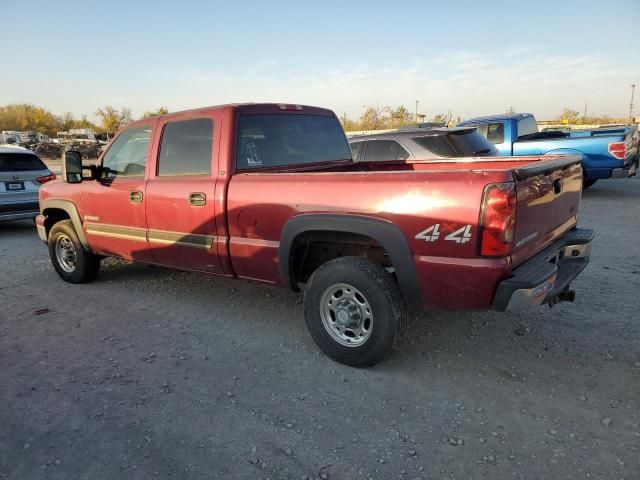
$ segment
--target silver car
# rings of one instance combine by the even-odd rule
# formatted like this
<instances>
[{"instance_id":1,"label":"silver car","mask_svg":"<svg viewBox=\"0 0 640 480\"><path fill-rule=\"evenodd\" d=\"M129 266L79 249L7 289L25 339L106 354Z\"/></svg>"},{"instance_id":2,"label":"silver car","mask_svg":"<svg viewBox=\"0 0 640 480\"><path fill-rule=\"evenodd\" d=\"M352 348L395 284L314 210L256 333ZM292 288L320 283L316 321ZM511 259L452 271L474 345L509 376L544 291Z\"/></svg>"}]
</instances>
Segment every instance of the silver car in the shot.
<instances>
[{"instance_id":1,"label":"silver car","mask_svg":"<svg viewBox=\"0 0 640 480\"><path fill-rule=\"evenodd\" d=\"M377 134L362 135L349 138L353 159L358 162L399 161L409 161L413 160L428 161L441 161L452 157L497 156L498 152L495 146L491 143L474 127L456 127L452 128L429 128L409 130L402 130Z\"/></svg>"},{"instance_id":2,"label":"silver car","mask_svg":"<svg viewBox=\"0 0 640 480\"><path fill-rule=\"evenodd\" d=\"M6 145L1 145L0 150L0 221L35 218L39 213L38 191L41 184L57 178L32 151L21 147Z\"/></svg>"}]
</instances>

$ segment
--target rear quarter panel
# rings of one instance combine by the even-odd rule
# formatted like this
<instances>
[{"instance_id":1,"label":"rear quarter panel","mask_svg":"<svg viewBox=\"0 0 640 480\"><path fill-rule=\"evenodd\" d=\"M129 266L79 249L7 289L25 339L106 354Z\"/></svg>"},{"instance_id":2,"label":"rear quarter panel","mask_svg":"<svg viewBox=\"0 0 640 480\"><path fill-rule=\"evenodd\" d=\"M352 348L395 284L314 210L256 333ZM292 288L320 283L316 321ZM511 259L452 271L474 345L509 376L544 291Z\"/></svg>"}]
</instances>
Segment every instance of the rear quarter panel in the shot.
<instances>
[{"instance_id":1,"label":"rear quarter panel","mask_svg":"<svg viewBox=\"0 0 640 480\"><path fill-rule=\"evenodd\" d=\"M482 194L486 183L510 180L509 171L466 171L361 172L247 173L234 175L230 181L227 203L230 254L236 274L241 277L276 283L280 283L278 260L279 241L285 224L292 217L307 213L338 213L369 216L392 222L404 232L413 254L426 303L438 306L461 308L487 308L490 304L496 282L506 274L509 260L477 259L477 232ZM415 237L437 223L439 235L431 241ZM464 239L462 230L469 229L470 238Z\"/></svg>"},{"instance_id":2,"label":"rear quarter panel","mask_svg":"<svg viewBox=\"0 0 640 480\"><path fill-rule=\"evenodd\" d=\"M616 136L573 138L569 138L561 140L550 139L518 142L514 143L513 147L514 155L547 154L558 154L579 153L585 156L582 163L586 176L592 178L607 178L611 176L610 169L622 167L624 162L610 155L608 151L608 145L613 142L624 141L624 135L614 135Z\"/></svg>"}]
</instances>

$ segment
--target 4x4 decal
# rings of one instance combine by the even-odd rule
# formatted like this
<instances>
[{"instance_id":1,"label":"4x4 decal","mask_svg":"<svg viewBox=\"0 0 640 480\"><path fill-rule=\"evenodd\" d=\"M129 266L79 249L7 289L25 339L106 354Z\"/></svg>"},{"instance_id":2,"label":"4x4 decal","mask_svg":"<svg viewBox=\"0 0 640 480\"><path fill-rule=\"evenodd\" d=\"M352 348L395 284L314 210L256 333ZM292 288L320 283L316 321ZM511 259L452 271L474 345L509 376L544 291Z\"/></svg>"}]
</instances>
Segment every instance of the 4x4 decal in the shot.
<instances>
[{"instance_id":1,"label":"4x4 decal","mask_svg":"<svg viewBox=\"0 0 640 480\"><path fill-rule=\"evenodd\" d=\"M432 242L438 240L440 233L439 228L441 224L435 224L422 231L415 236L415 238L420 240L424 240L428 242Z\"/></svg>"},{"instance_id":2,"label":"4x4 decal","mask_svg":"<svg viewBox=\"0 0 640 480\"><path fill-rule=\"evenodd\" d=\"M472 232L471 225L467 224L453 231L444 237L444 241L450 241L462 244L469 242L472 237ZM424 240L428 242L434 242L440 238L440 234L446 232L441 232L440 228L441 224L437 223L418 233L414 238L420 240Z\"/></svg>"}]
</instances>

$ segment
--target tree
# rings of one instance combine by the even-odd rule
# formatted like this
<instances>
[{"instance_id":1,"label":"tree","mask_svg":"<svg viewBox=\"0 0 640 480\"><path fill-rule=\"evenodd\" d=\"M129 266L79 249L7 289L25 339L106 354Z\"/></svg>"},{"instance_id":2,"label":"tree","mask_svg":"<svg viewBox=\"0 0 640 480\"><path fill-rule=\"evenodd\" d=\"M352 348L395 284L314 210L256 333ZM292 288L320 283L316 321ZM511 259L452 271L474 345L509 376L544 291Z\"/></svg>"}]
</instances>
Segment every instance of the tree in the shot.
<instances>
[{"instance_id":1,"label":"tree","mask_svg":"<svg viewBox=\"0 0 640 480\"><path fill-rule=\"evenodd\" d=\"M506 111L506 115L514 115L516 113L513 107L511 105Z\"/></svg>"},{"instance_id":2,"label":"tree","mask_svg":"<svg viewBox=\"0 0 640 480\"><path fill-rule=\"evenodd\" d=\"M60 129L60 131L67 131L70 129L75 127L75 123L76 121L72 113L70 112L65 112L62 116L58 117Z\"/></svg>"},{"instance_id":3,"label":"tree","mask_svg":"<svg viewBox=\"0 0 640 480\"><path fill-rule=\"evenodd\" d=\"M369 105L359 119L359 130L377 130L385 128L384 109L378 105Z\"/></svg>"},{"instance_id":4,"label":"tree","mask_svg":"<svg viewBox=\"0 0 640 480\"><path fill-rule=\"evenodd\" d=\"M91 129L95 131L99 130L98 126L93 123L94 122L89 121L86 115L83 115L81 119L79 120L74 120L74 128L84 128Z\"/></svg>"},{"instance_id":5,"label":"tree","mask_svg":"<svg viewBox=\"0 0 640 480\"><path fill-rule=\"evenodd\" d=\"M358 129L357 126L356 122L355 122L348 117L346 113L342 113L344 114L339 118L340 123L341 123L344 130L347 131L354 131Z\"/></svg>"},{"instance_id":6,"label":"tree","mask_svg":"<svg viewBox=\"0 0 640 480\"><path fill-rule=\"evenodd\" d=\"M110 105L106 105L105 107L100 108L96 111L96 115L101 118L101 127L104 133L114 133L132 121L131 109L123 107L119 110Z\"/></svg>"},{"instance_id":7,"label":"tree","mask_svg":"<svg viewBox=\"0 0 640 480\"><path fill-rule=\"evenodd\" d=\"M169 111L166 107L162 106L157 109L158 110L152 111L147 111L143 114L142 118L147 118L156 116L160 115L164 115L169 113Z\"/></svg>"},{"instance_id":8,"label":"tree","mask_svg":"<svg viewBox=\"0 0 640 480\"><path fill-rule=\"evenodd\" d=\"M12 104L0 108L0 130L5 130L28 131L33 130L53 136L60 126L60 119L54 115L49 111L31 104Z\"/></svg>"},{"instance_id":9,"label":"tree","mask_svg":"<svg viewBox=\"0 0 640 480\"><path fill-rule=\"evenodd\" d=\"M562 114L557 118L563 123L571 124L575 123L580 116L580 112L575 110L571 110L571 109L565 107L562 112Z\"/></svg>"},{"instance_id":10,"label":"tree","mask_svg":"<svg viewBox=\"0 0 640 480\"><path fill-rule=\"evenodd\" d=\"M437 114L433 117L431 121L435 123L442 123L446 125L448 125L449 121L451 117L451 113L450 112L447 114Z\"/></svg>"},{"instance_id":11,"label":"tree","mask_svg":"<svg viewBox=\"0 0 640 480\"><path fill-rule=\"evenodd\" d=\"M389 122L389 128L399 128L405 125L413 123L413 116L409 111L404 105L400 105L394 109L389 108L388 110L390 115Z\"/></svg>"}]
</instances>

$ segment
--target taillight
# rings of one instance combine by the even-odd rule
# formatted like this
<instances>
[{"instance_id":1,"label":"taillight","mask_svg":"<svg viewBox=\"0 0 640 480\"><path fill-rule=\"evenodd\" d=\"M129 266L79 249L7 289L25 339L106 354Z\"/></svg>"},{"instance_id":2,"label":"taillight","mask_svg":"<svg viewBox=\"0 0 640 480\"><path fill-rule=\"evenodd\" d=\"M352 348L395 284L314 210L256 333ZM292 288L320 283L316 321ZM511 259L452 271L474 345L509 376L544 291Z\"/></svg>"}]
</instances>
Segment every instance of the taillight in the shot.
<instances>
[{"instance_id":1,"label":"taillight","mask_svg":"<svg viewBox=\"0 0 640 480\"><path fill-rule=\"evenodd\" d=\"M278 106L280 110L299 111L303 110L303 107L300 105L282 104L278 104Z\"/></svg>"},{"instance_id":2,"label":"taillight","mask_svg":"<svg viewBox=\"0 0 640 480\"><path fill-rule=\"evenodd\" d=\"M501 257L508 256L512 250L514 236L516 213L516 192L514 182L491 184L484 189L480 227L480 252L481 256Z\"/></svg>"},{"instance_id":3,"label":"taillight","mask_svg":"<svg viewBox=\"0 0 640 480\"><path fill-rule=\"evenodd\" d=\"M36 181L41 184L43 184L49 181L54 180L56 179L56 175L52 173L51 174L43 176L36 178Z\"/></svg>"},{"instance_id":4,"label":"taillight","mask_svg":"<svg viewBox=\"0 0 640 480\"><path fill-rule=\"evenodd\" d=\"M612 143L609 143L608 148L608 152L613 156L619 159L624 159L626 155L626 146L625 142L616 142Z\"/></svg>"}]
</instances>

